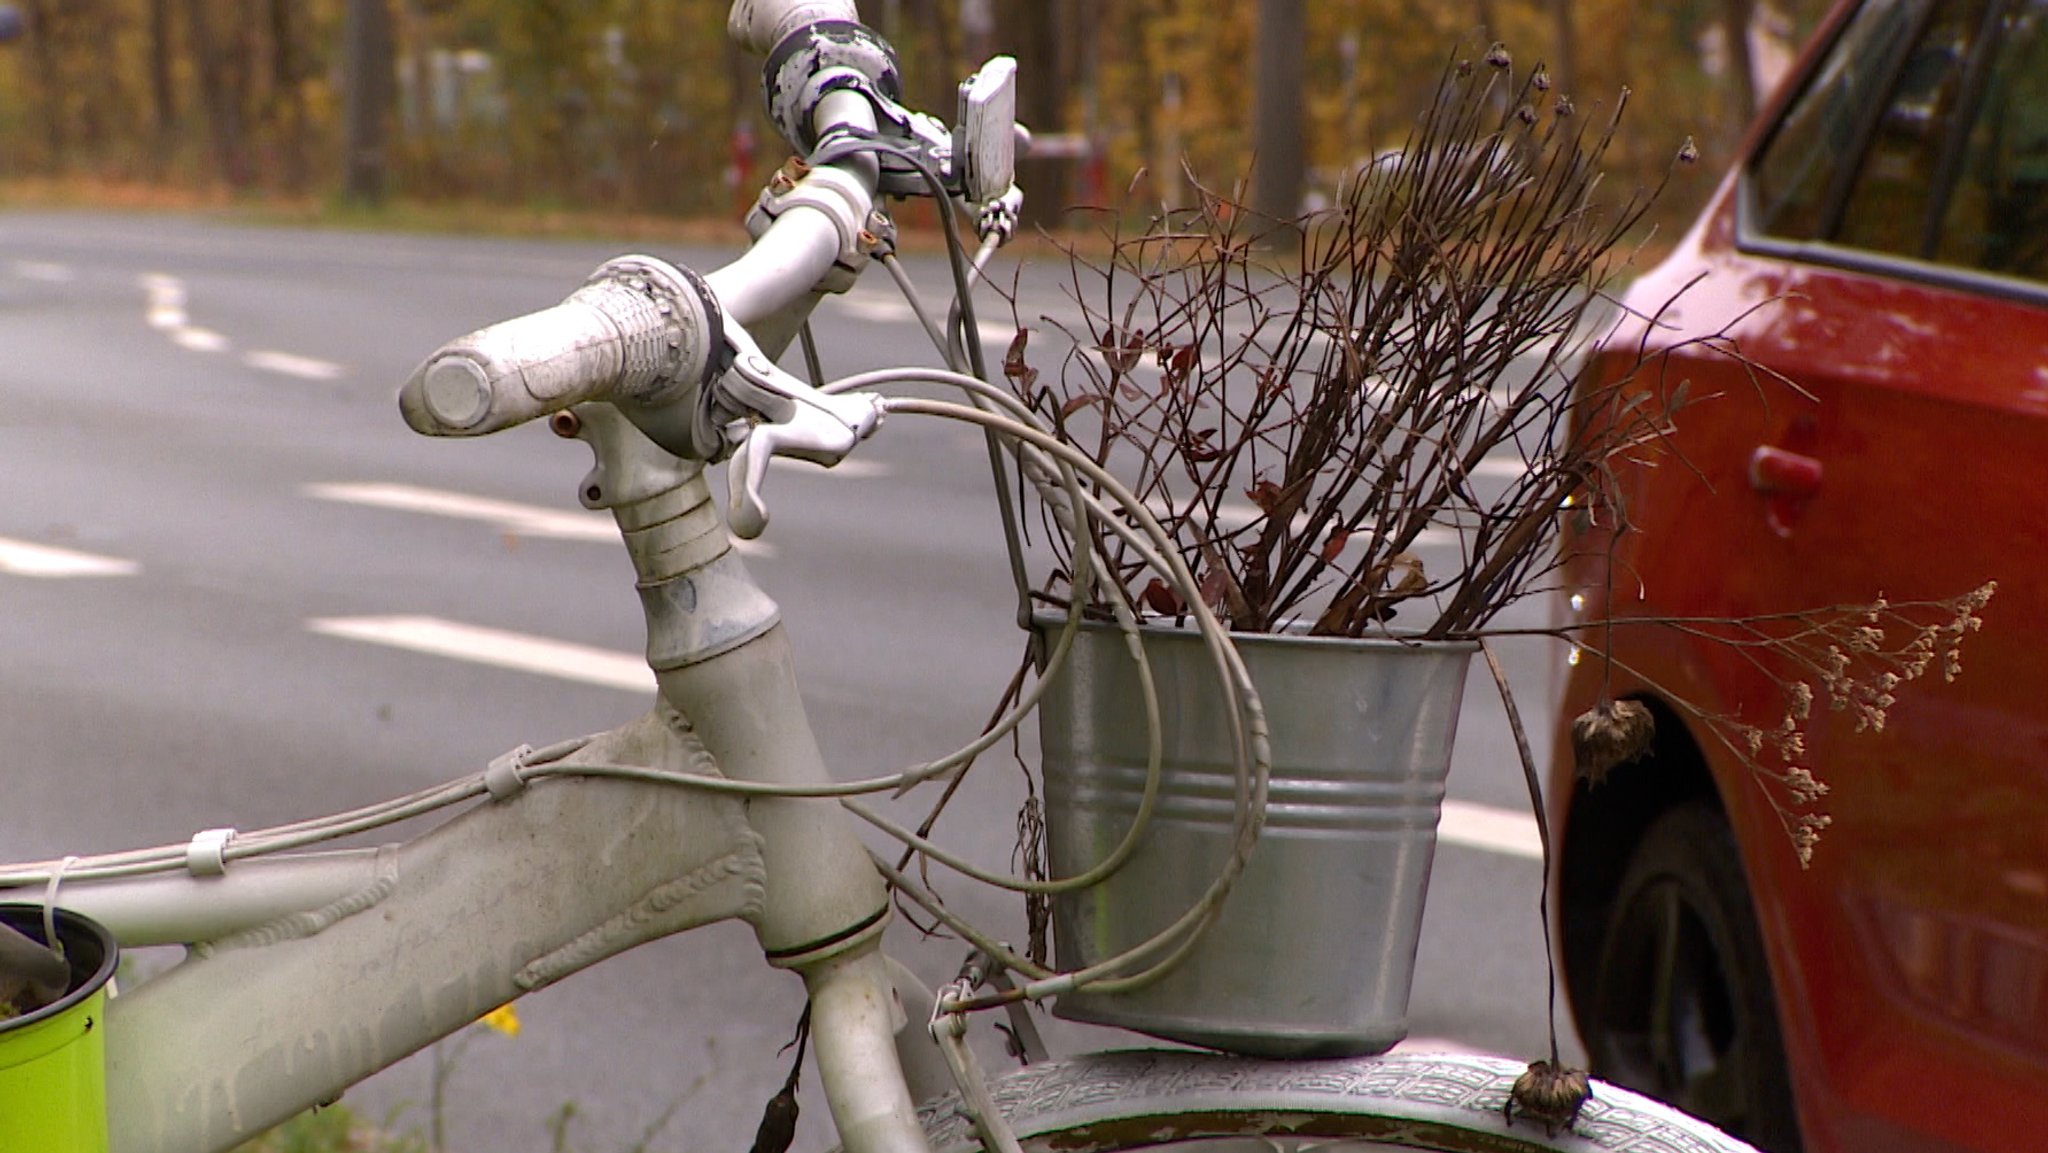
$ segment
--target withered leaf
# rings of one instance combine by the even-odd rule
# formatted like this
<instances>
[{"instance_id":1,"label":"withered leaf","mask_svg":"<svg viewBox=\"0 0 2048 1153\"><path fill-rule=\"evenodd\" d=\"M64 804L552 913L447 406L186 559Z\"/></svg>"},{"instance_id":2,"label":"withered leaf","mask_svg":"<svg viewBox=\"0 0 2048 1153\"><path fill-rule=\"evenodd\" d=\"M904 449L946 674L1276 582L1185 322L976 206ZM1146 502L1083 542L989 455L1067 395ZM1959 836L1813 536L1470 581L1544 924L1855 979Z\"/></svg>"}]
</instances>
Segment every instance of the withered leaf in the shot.
<instances>
[{"instance_id":1,"label":"withered leaf","mask_svg":"<svg viewBox=\"0 0 2048 1153\"><path fill-rule=\"evenodd\" d=\"M1020 328L1011 342L1003 360L1003 369L1005 376L1014 381L1021 379L1030 371L1025 359L1025 353L1030 329Z\"/></svg>"},{"instance_id":2,"label":"withered leaf","mask_svg":"<svg viewBox=\"0 0 2048 1153\"><path fill-rule=\"evenodd\" d=\"M1427 589L1427 580L1422 560L1410 553L1400 553L1389 559L1386 568L1387 587L1386 596L1391 599L1400 599L1418 595Z\"/></svg>"},{"instance_id":3,"label":"withered leaf","mask_svg":"<svg viewBox=\"0 0 2048 1153\"><path fill-rule=\"evenodd\" d=\"M1154 577L1146 586L1140 598L1141 604L1150 611L1165 616L1179 615L1185 611L1186 605L1182 598L1160 578Z\"/></svg>"},{"instance_id":4,"label":"withered leaf","mask_svg":"<svg viewBox=\"0 0 2048 1153\"><path fill-rule=\"evenodd\" d=\"M1060 408L1060 414L1062 418L1071 417L1082 409L1091 405L1104 405L1104 399L1100 394L1084 393L1075 395L1066 401Z\"/></svg>"},{"instance_id":5,"label":"withered leaf","mask_svg":"<svg viewBox=\"0 0 2048 1153\"><path fill-rule=\"evenodd\" d=\"M1320 555L1324 563L1335 563L1350 539L1351 530L1342 527L1332 528Z\"/></svg>"},{"instance_id":6,"label":"withered leaf","mask_svg":"<svg viewBox=\"0 0 2048 1153\"><path fill-rule=\"evenodd\" d=\"M1172 346L1168 345L1158 349L1158 361L1167 381L1176 384L1186 380L1196 361L1197 348L1193 345Z\"/></svg>"},{"instance_id":7,"label":"withered leaf","mask_svg":"<svg viewBox=\"0 0 2048 1153\"><path fill-rule=\"evenodd\" d=\"M1265 514L1269 516L1274 514L1281 504L1284 494L1282 489L1271 480L1263 477L1258 479L1252 487L1244 492L1246 497Z\"/></svg>"},{"instance_id":8,"label":"withered leaf","mask_svg":"<svg viewBox=\"0 0 2048 1153\"><path fill-rule=\"evenodd\" d=\"M1111 372L1118 377L1128 374L1136 367L1142 357L1144 342L1140 334L1111 325L1105 328L1097 348Z\"/></svg>"},{"instance_id":9,"label":"withered leaf","mask_svg":"<svg viewBox=\"0 0 2048 1153\"><path fill-rule=\"evenodd\" d=\"M1218 459L1223 455L1223 451L1212 446L1216 430L1205 429L1193 431L1183 435L1178 446L1182 454L1189 460L1196 463L1207 463Z\"/></svg>"}]
</instances>

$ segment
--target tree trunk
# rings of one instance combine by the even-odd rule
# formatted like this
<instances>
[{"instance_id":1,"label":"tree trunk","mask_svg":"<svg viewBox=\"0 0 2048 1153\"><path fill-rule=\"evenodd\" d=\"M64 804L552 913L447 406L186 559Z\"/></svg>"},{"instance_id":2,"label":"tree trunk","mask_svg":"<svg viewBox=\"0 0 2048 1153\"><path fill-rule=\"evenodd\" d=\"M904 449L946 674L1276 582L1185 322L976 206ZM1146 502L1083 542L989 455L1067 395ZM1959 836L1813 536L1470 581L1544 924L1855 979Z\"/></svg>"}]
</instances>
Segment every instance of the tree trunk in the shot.
<instances>
[{"instance_id":1,"label":"tree trunk","mask_svg":"<svg viewBox=\"0 0 2048 1153\"><path fill-rule=\"evenodd\" d=\"M382 203L387 191L387 122L391 96L393 48L389 12L385 0L348 0L344 32L344 193L349 199L373 205Z\"/></svg>"},{"instance_id":2,"label":"tree trunk","mask_svg":"<svg viewBox=\"0 0 2048 1153\"><path fill-rule=\"evenodd\" d=\"M292 16L295 0L268 0L269 36L271 43L271 72L270 83L277 114L283 180L287 190L294 193L303 192L308 180L305 131L306 113L301 81L301 66L295 36L296 26Z\"/></svg>"},{"instance_id":3,"label":"tree trunk","mask_svg":"<svg viewBox=\"0 0 2048 1153\"><path fill-rule=\"evenodd\" d=\"M1014 53L1019 63L1018 118L1036 134L1050 135L1068 130L1065 101L1079 75L1072 54L1065 49L1063 32L1071 27L1069 5L1051 0L1004 0L1002 44ZM1071 202L1070 179L1076 158L1023 159L1019 161L1017 184L1025 191L1024 225L1054 227Z\"/></svg>"},{"instance_id":4,"label":"tree trunk","mask_svg":"<svg viewBox=\"0 0 2048 1153\"><path fill-rule=\"evenodd\" d=\"M59 35L54 16L56 5L46 0L27 0L24 6L30 33L38 105L42 108L49 169L61 172L68 165L69 143L67 95L57 41Z\"/></svg>"},{"instance_id":5,"label":"tree trunk","mask_svg":"<svg viewBox=\"0 0 2048 1153\"><path fill-rule=\"evenodd\" d=\"M1727 0L1723 10L1724 29L1728 47L1728 58L1731 75L1729 89L1735 101L1732 112L1737 122L1732 128L1737 137L1746 130L1757 114L1760 103L1749 35L1755 15L1755 0Z\"/></svg>"},{"instance_id":6,"label":"tree trunk","mask_svg":"<svg viewBox=\"0 0 2048 1153\"><path fill-rule=\"evenodd\" d=\"M149 0L149 33L151 42L150 77L156 158L159 170L169 164L175 143L178 115L174 73L174 54L171 0Z\"/></svg>"},{"instance_id":7,"label":"tree trunk","mask_svg":"<svg viewBox=\"0 0 2048 1153\"><path fill-rule=\"evenodd\" d=\"M1305 177L1303 56L1307 47L1304 0L1260 0L1255 49L1256 65L1254 111L1253 210L1274 221L1292 222L1300 212Z\"/></svg>"},{"instance_id":8,"label":"tree trunk","mask_svg":"<svg viewBox=\"0 0 2048 1153\"><path fill-rule=\"evenodd\" d=\"M245 137L241 109L235 97L229 61L215 38L206 0L186 0L189 33L217 172L231 187L240 188L248 185L251 178L245 147Z\"/></svg>"},{"instance_id":9,"label":"tree trunk","mask_svg":"<svg viewBox=\"0 0 2048 1153\"><path fill-rule=\"evenodd\" d=\"M1579 89L1576 67L1576 36L1574 24L1573 0L1551 0L1551 11L1555 39L1553 75L1560 91L1575 91Z\"/></svg>"}]
</instances>

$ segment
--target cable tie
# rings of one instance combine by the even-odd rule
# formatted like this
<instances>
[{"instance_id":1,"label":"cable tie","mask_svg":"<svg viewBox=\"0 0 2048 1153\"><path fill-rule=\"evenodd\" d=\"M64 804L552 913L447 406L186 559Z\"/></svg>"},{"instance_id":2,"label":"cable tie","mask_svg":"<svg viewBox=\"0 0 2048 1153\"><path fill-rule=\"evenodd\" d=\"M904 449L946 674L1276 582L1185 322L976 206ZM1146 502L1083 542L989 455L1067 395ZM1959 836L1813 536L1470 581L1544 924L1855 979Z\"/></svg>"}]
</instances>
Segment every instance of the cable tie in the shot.
<instances>
[{"instance_id":1,"label":"cable tie","mask_svg":"<svg viewBox=\"0 0 2048 1153\"><path fill-rule=\"evenodd\" d=\"M225 849L237 834L235 828L215 828L201 831L193 836L187 846L185 863L189 874L198 877L222 876L226 872Z\"/></svg>"},{"instance_id":2,"label":"cable tie","mask_svg":"<svg viewBox=\"0 0 2048 1153\"><path fill-rule=\"evenodd\" d=\"M80 860L79 856L67 855L58 864L51 874L46 888L42 912L44 931L44 944L61 958L65 955L64 945L57 931L55 915L59 890L65 872Z\"/></svg>"},{"instance_id":3,"label":"cable tie","mask_svg":"<svg viewBox=\"0 0 2048 1153\"><path fill-rule=\"evenodd\" d=\"M529 744L523 744L491 760L482 777L486 788L495 801L504 801L524 790L528 784L522 773L534 751Z\"/></svg>"}]
</instances>

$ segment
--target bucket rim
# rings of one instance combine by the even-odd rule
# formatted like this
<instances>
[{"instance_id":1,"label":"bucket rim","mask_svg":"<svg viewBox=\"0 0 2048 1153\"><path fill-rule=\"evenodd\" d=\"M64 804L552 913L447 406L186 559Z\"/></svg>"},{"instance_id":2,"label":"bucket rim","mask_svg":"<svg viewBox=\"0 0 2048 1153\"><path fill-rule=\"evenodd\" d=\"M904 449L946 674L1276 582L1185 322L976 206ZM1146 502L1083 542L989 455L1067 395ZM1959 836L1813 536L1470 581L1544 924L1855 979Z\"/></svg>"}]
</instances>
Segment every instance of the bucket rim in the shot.
<instances>
[{"instance_id":1,"label":"bucket rim","mask_svg":"<svg viewBox=\"0 0 2048 1153\"><path fill-rule=\"evenodd\" d=\"M101 946L101 962L88 978L75 984L63 997L34 1011L0 1022L0 1040L9 1033L28 1029L43 1022L63 1016L91 998L111 981L119 963L119 944L112 932L99 922L67 908L59 907L54 912L60 939L73 940L81 932ZM32 918L27 926L40 937L44 906L38 903L0 902L0 918L13 926L17 920Z\"/></svg>"},{"instance_id":2,"label":"bucket rim","mask_svg":"<svg viewBox=\"0 0 2048 1153\"><path fill-rule=\"evenodd\" d=\"M1269 645L1391 652L1397 651L1433 654L1469 654L1479 651L1480 642L1472 639L1433 639L1416 632L1384 631L1370 636L1354 637L1309 635L1304 623L1297 621L1281 632L1228 631L1233 644L1239 647ZM1171 624L1154 618L1142 618L1137 622L1139 634L1200 640L1200 630L1192 626ZM1039 634L1056 633L1065 628L1069 619L1065 613L1040 610L1031 615L1031 629ZM1122 628L1118 623L1084 618L1078 622L1078 631L1122 634Z\"/></svg>"}]
</instances>

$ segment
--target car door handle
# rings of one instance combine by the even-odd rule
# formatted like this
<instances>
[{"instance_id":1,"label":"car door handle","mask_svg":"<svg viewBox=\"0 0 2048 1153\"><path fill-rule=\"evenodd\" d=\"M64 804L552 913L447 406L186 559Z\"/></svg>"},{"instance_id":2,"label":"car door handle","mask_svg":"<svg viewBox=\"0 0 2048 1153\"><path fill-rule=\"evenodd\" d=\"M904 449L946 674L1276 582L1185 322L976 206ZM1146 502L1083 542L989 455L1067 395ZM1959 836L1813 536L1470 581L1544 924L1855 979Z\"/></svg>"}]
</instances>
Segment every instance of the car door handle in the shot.
<instances>
[{"instance_id":1,"label":"car door handle","mask_svg":"<svg viewBox=\"0 0 2048 1153\"><path fill-rule=\"evenodd\" d=\"M1823 474L1822 464L1817 458L1771 446L1760 446L1753 451L1749 461L1748 478L1753 489L1763 496L1765 519L1768 529L1779 538L1789 538L1811 499L1819 492Z\"/></svg>"},{"instance_id":2,"label":"car door handle","mask_svg":"<svg viewBox=\"0 0 2048 1153\"><path fill-rule=\"evenodd\" d=\"M1752 488L1761 494L1774 497L1809 498L1818 494L1824 472L1821 462L1813 457L1770 446L1760 446L1754 450L1749 460L1748 475Z\"/></svg>"}]
</instances>

